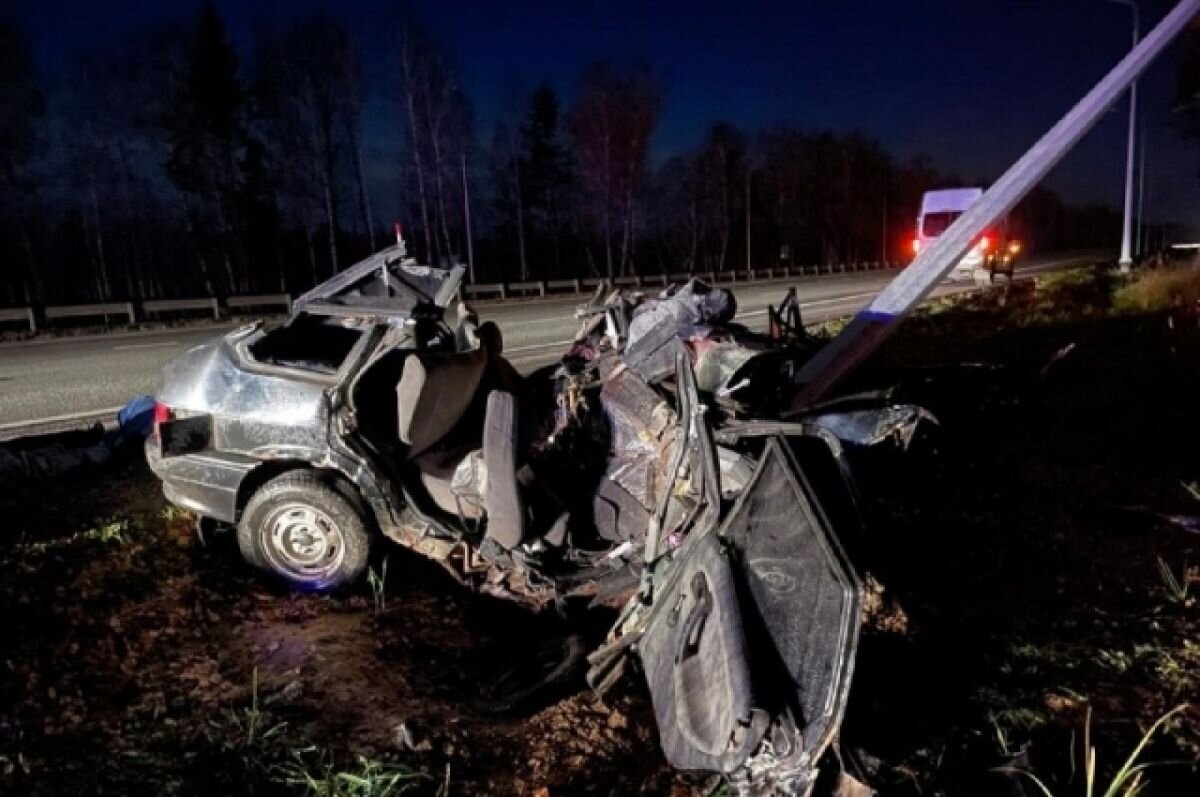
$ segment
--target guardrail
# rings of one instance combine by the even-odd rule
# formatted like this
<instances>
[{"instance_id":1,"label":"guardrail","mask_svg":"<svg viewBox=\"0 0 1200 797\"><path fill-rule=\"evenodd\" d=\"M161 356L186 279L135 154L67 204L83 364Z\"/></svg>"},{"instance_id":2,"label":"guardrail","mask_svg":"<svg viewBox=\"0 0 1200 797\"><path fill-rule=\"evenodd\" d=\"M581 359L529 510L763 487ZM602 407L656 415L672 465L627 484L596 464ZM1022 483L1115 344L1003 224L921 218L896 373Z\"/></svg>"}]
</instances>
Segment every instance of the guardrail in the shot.
<instances>
[{"instance_id":1,"label":"guardrail","mask_svg":"<svg viewBox=\"0 0 1200 797\"><path fill-rule=\"evenodd\" d=\"M201 299L175 299L147 300L142 303L143 311L148 315L153 313L172 312L183 310L210 310L214 319L220 319L220 302L215 298Z\"/></svg>"},{"instance_id":2,"label":"guardrail","mask_svg":"<svg viewBox=\"0 0 1200 797\"><path fill-rule=\"evenodd\" d=\"M611 282L618 287L665 287L673 282L683 282L694 277L703 279L712 284L745 282L789 278L796 278L897 268L901 264L873 261L871 262L765 268L761 269L714 271L686 273L628 275L614 278ZM517 296L530 296L545 297L551 295L581 294L590 292L609 280L597 278L573 278L564 279L502 283L485 283L466 286L463 292L468 299L498 298L503 300Z\"/></svg>"},{"instance_id":3,"label":"guardrail","mask_svg":"<svg viewBox=\"0 0 1200 797\"><path fill-rule=\"evenodd\" d=\"M185 311L203 310L217 320L249 308L282 307L285 313L291 313L291 294L261 294L255 295L227 297L223 302L217 298L165 299L146 300L140 303L130 302L102 303L78 305L52 305L39 309L30 306L9 308L0 308L0 322L19 321L26 325L32 334L39 331L39 318L48 322L63 319L86 318L108 318L112 316L124 316L130 325L155 315Z\"/></svg>"},{"instance_id":4,"label":"guardrail","mask_svg":"<svg viewBox=\"0 0 1200 797\"><path fill-rule=\"evenodd\" d=\"M7 321L24 321L28 326L31 332L37 332L36 315L32 307L17 307L13 308L0 309L0 322Z\"/></svg>"},{"instance_id":5,"label":"guardrail","mask_svg":"<svg viewBox=\"0 0 1200 797\"><path fill-rule=\"evenodd\" d=\"M290 294L267 294L236 296L228 297L225 301L226 307L231 310L258 307L283 306L286 313L290 313L292 305Z\"/></svg>"},{"instance_id":6,"label":"guardrail","mask_svg":"<svg viewBox=\"0 0 1200 797\"><path fill-rule=\"evenodd\" d=\"M127 315L130 324L135 323L135 310L132 302L122 302L120 303L107 303L84 305L71 305L49 306L45 308L45 318L49 320L80 317L107 317L111 315Z\"/></svg>"},{"instance_id":7,"label":"guardrail","mask_svg":"<svg viewBox=\"0 0 1200 797\"><path fill-rule=\"evenodd\" d=\"M69 318L125 316L130 324L154 315L187 311L204 311L216 319L250 309L282 306L285 313L291 313L292 301L290 293L231 296L221 300L214 297L146 300L139 303L131 302L46 306L40 316L48 321ZM664 287L673 282L683 282L694 277L703 279L712 284L795 278L896 268L899 264L875 261L862 263L780 267L757 269L683 273L631 275L613 278L612 283L620 287ZM609 281L601 278L571 278L565 279L476 284L464 287L465 297L472 299L526 297L590 293ZM31 332L38 332L39 313L34 307L0 308L0 322L17 321L25 323Z\"/></svg>"}]
</instances>

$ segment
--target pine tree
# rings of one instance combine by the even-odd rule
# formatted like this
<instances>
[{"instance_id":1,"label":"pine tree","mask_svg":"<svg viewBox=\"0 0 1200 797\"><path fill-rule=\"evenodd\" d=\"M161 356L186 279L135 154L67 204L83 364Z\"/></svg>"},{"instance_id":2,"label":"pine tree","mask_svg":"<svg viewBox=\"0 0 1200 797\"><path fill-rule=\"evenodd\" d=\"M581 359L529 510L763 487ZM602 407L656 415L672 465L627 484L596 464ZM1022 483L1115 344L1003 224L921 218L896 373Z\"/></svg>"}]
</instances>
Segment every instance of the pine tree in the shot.
<instances>
[{"instance_id":1,"label":"pine tree","mask_svg":"<svg viewBox=\"0 0 1200 797\"><path fill-rule=\"evenodd\" d=\"M550 264L553 274L561 273L563 225L565 193L569 180L567 157L560 128L560 106L558 98L552 89L543 84L533 93L525 125L521 129L522 148L523 152L521 165L523 204L528 214L528 225L535 262Z\"/></svg>"},{"instance_id":2,"label":"pine tree","mask_svg":"<svg viewBox=\"0 0 1200 797\"><path fill-rule=\"evenodd\" d=\"M248 141L243 115L245 95L238 74L238 58L215 7L210 3L203 8L162 120L168 143L167 174L184 198L191 232L205 283L210 290L214 288L207 260L216 255L224 268L227 291L237 291L240 256L237 213Z\"/></svg>"},{"instance_id":3,"label":"pine tree","mask_svg":"<svg viewBox=\"0 0 1200 797\"><path fill-rule=\"evenodd\" d=\"M19 30L6 20L0 18L0 242L16 242L18 251L9 251L8 246L0 247L0 256L9 262L23 266L12 269L0 285L7 289L7 303L28 302L37 291L37 263L34 257L29 220L29 196L34 192L27 168L38 152L38 120L44 108L43 96L37 80L29 50Z\"/></svg>"}]
</instances>

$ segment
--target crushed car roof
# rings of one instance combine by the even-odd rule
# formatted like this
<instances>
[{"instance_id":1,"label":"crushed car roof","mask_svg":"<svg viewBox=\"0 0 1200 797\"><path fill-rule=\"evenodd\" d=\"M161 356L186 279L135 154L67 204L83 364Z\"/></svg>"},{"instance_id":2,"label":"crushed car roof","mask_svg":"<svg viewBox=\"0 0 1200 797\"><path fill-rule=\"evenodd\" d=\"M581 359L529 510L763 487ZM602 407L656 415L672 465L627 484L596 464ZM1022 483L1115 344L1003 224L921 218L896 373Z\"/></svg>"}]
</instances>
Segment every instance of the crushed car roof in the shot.
<instances>
[{"instance_id":1,"label":"crushed car roof","mask_svg":"<svg viewBox=\"0 0 1200 797\"><path fill-rule=\"evenodd\" d=\"M461 265L448 269L419 265L416 260L408 257L404 243L400 242L368 257L315 287L298 298L295 305L297 311L328 315L408 317L418 314L423 307L440 313L456 295L465 270Z\"/></svg>"}]
</instances>

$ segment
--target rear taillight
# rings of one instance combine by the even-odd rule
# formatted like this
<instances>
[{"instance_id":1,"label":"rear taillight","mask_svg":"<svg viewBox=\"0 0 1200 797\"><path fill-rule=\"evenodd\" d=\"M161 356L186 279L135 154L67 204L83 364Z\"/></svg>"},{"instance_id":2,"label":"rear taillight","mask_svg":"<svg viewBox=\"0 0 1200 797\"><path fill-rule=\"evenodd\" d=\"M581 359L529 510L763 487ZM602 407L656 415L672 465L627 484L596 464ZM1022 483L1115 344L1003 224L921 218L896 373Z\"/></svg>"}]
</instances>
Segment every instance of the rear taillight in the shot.
<instances>
[{"instance_id":1,"label":"rear taillight","mask_svg":"<svg viewBox=\"0 0 1200 797\"><path fill-rule=\"evenodd\" d=\"M157 434L159 426L174 419L175 415L171 407L161 402L156 402L154 407L153 426L154 433Z\"/></svg>"},{"instance_id":2,"label":"rear taillight","mask_svg":"<svg viewBox=\"0 0 1200 797\"><path fill-rule=\"evenodd\" d=\"M914 254L919 254L921 247L921 241L918 237L912 240L912 248Z\"/></svg>"},{"instance_id":3,"label":"rear taillight","mask_svg":"<svg viewBox=\"0 0 1200 797\"><path fill-rule=\"evenodd\" d=\"M978 248L981 253L985 253L989 250L991 246L991 242L989 237L985 235L981 237L977 245Z\"/></svg>"}]
</instances>

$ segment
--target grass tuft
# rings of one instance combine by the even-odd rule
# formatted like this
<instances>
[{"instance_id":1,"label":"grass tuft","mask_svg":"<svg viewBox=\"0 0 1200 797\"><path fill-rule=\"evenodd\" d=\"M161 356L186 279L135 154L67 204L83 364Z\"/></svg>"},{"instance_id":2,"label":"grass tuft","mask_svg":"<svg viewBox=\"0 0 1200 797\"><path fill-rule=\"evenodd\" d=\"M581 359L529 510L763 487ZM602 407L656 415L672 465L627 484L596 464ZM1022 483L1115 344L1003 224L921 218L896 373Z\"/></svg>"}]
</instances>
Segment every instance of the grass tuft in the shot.
<instances>
[{"instance_id":1,"label":"grass tuft","mask_svg":"<svg viewBox=\"0 0 1200 797\"><path fill-rule=\"evenodd\" d=\"M295 753L295 761L282 767L282 782L288 785L302 787L307 797L390 797L406 792L428 777L423 773L398 763L375 760L360 756L353 767L346 769L337 769L328 753L321 753L314 770L305 760L304 755L317 752L316 747Z\"/></svg>"},{"instance_id":2,"label":"grass tuft","mask_svg":"<svg viewBox=\"0 0 1200 797\"><path fill-rule=\"evenodd\" d=\"M189 518L191 514L190 512L172 504L168 504L159 512L159 518L169 523Z\"/></svg>"},{"instance_id":3,"label":"grass tuft","mask_svg":"<svg viewBox=\"0 0 1200 797\"><path fill-rule=\"evenodd\" d=\"M1189 583L1186 564L1178 577L1171 567L1160 555L1156 557L1159 574L1165 591L1169 599L1175 604L1187 604L1189 596Z\"/></svg>"},{"instance_id":4,"label":"grass tuft","mask_svg":"<svg viewBox=\"0 0 1200 797\"><path fill-rule=\"evenodd\" d=\"M278 743L287 723L272 723L268 714L260 707L258 670L256 666L252 672L250 705L241 709L230 709L225 716L225 722L217 726L225 739L231 740L232 744L222 745L254 753L262 752Z\"/></svg>"},{"instance_id":5,"label":"grass tuft","mask_svg":"<svg viewBox=\"0 0 1200 797\"><path fill-rule=\"evenodd\" d=\"M1114 295L1114 309L1127 312L1153 312L1178 307L1188 307L1195 308L1200 301L1200 270L1184 267L1158 269L1141 272L1131 281L1117 290Z\"/></svg>"},{"instance_id":6,"label":"grass tuft","mask_svg":"<svg viewBox=\"0 0 1200 797\"><path fill-rule=\"evenodd\" d=\"M129 530L129 523L125 520L117 520L84 531L80 536L84 539L99 542L103 544L113 544L123 545L128 541L126 535Z\"/></svg>"},{"instance_id":7,"label":"grass tuft","mask_svg":"<svg viewBox=\"0 0 1200 797\"><path fill-rule=\"evenodd\" d=\"M1140 762L1145 750L1155 734L1176 716L1189 708L1188 704L1182 704L1161 716L1145 733L1106 786L1102 786L1097 779L1098 756L1096 748L1091 743L1091 710L1087 714L1084 731L1084 753L1085 797L1137 797L1147 787L1146 771L1156 764ZM1035 784L1046 797L1056 797L1053 791L1035 773L1020 768L1006 767L999 770L1022 775Z\"/></svg>"},{"instance_id":8,"label":"grass tuft","mask_svg":"<svg viewBox=\"0 0 1200 797\"><path fill-rule=\"evenodd\" d=\"M367 581L372 593L375 616L381 615L386 609L386 584L388 565L388 558L384 557L379 572L372 568L368 568Z\"/></svg>"}]
</instances>

